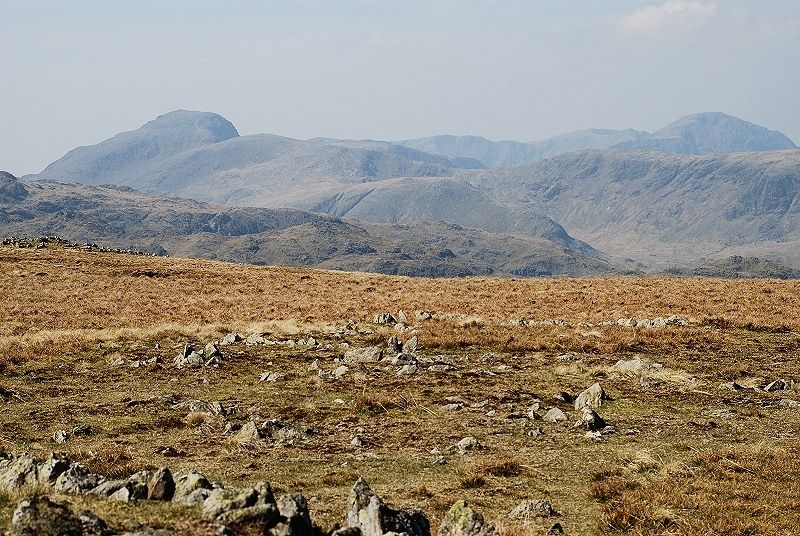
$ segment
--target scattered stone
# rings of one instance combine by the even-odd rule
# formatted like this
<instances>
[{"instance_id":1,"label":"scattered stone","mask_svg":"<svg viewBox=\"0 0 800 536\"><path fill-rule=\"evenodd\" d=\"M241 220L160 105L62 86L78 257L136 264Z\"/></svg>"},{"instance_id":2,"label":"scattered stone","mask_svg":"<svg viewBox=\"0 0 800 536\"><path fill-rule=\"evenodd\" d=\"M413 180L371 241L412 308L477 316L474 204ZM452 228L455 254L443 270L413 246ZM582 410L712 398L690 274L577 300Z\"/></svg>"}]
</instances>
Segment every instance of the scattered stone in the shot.
<instances>
[{"instance_id":1,"label":"scattered stone","mask_svg":"<svg viewBox=\"0 0 800 536\"><path fill-rule=\"evenodd\" d=\"M744 389L744 387L736 382L732 381L730 382L726 382L719 385L719 389L724 390L736 392Z\"/></svg>"},{"instance_id":2,"label":"scattered stone","mask_svg":"<svg viewBox=\"0 0 800 536\"><path fill-rule=\"evenodd\" d=\"M471 436L466 436L459 441L456 446L460 454L464 455L468 452L485 448L483 444L478 441L475 437Z\"/></svg>"},{"instance_id":3,"label":"scattered stone","mask_svg":"<svg viewBox=\"0 0 800 536\"><path fill-rule=\"evenodd\" d=\"M428 367L428 370L432 372L449 372L455 370L456 368L455 366L448 364L435 364Z\"/></svg>"},{"instance_id":4,"label":"scattered stone","mask_svg":"<svg viewBox=\"0 0 800 536\"><path fill-rule=\"evenodd\" d=\"M195 368L202 367L205 363L204 356L200 353L196 352L192 346L187 343L184 347L183 352L174 359L173 363L176 368Z\"/></svg>"},{"instance_id":5,"label":"scattered stone","mask_svg":"<svg viewBox=\"0 0 800 536\"><path fill-rule=\"evenodd\" d=\"M543 417L543 421L554 423L565 421L568 419L566 415L561 409L553 407L548 410Z\"/></svg>"},{"instance_id":6,"label":"scattered stone","mask_svg":"<svg viewBox=\"0 0 800 536\"><path fill-rule=\"evenodd\" d=\"M260 440L264 438L264 435L254 421L247 421L241 428L232 438L234 442L242 444Z\"/></svg>"},{"instance_id":7,"label":"scattered stone","mask_svg":"<svg viewBox=\"0 0 800 536\"><path fill-rule=\"evenodd\" d=\"M12 516L12 536L83 536L83 526L80 519L68 508L62 504L51 501L48 496L40 496L20 501L17 506Z\"/></svg>"},{"instance_id":8,"label":"scattered stone","mask_svg":"<svg viewBox=\"0 0 800 536\"><path fill-rule=\"evenodd\" d=\"M57 491L67 493L80 493L87 492L95 488L104 481L102 476L92 473L83 465L77 462L71 464L68 469L58 476L54 483L53 488Z\"/></svg>"},{"instance_id":9,"label":"scattered stone","mask_svg":"<svg viewBox=\"0 0 800 536\"><path fill-rule=\"evenodd\" d=\"M319 360L315 359L309 366L308 364L307 370L311 371L315 371L320 370Z\"/></svg>"},{"instance_id":10,"label":"scattered stone","mask_svg":"<svg viewBox=\"0 0 800 536\"><path fill-rule=\"evenodd\" d=\"M314 536L314 529L310 516L307 501L301 494L285 494L280 497L277 502L277 507L282 520L268 533L272 536Z\"/></svg>"},{"instance_id":11,"label":"scattered stone","mask_svg":"<svg viewBox=\"0 0 800 536\"><path fill-rule=\"evenodd\" d=\"M358 528L363 536L383 536L388 532L405 533L409 536L430 536L430 524L423 512L419 510L395 510L390 508L372 491L367 482L363 478L359 478L353 487L349 495L346 519L348 528Z\"/></svg>"},{"instance_id":12,"label":"scattered stone","mask_svg":"<svg viewBox=\"0 0 800 536\"><path fill-rule=\"evenodd\" d=\"M430 320L433 316L431 312L426 311L422 310L419 310L415 312L415 319L419 321L423 321Z\"/></svg>"},{"instance_id":13,"label":"scattered stone","mask_svg":"<svg viewBox=\"0 0 800 536\"><path fill-rule=\"evenodd\" d=\"M210 366L218 364L222 361L223 356L215 342L210 342L205 346L204 353L204 357L205 361L204 366Z\"/></svg>"},{"instance_id":14,"label":"scattered stone","mask_svg":"<svg viewBox=\"0 0 800 536\"><path fill-rule=\"evenodd\" d=\"M376 315L373 320L373 323L377 324L386 325L392 325L397 324L397 320L391 313L386 312Z\"/></svg>"},{"instance_id":15,"label":"scattered stone","mask_svg":"<svg viewBox=\"0 0 800 536\"><path fill-rule=\"evenodd\" d=\"M571 353L564 353L559 355L554 358L558 361L563 362L574 362L578 361L578 357L575 355Z\"/></svg>"},{"instance_id":16,"label":"scattered stone","mask_svg":"<svg viewBox=\"0 0 800 536\"><path fill-rule=\"evenodd\" d=\"M553 399L563 402L567 404L572 404L574 401L574 397L570 394L566 392L563 391L555 395L553 395Z\"/></svg>"},{"instance_id":17,"label":"scattered stone","mask_svg":"<svg viewBox=\"0 0 800 536\"><path fill-rule=\"evenodd\" d=\"M348 367L344 365L341 365L332 371L331 376L336 379L340 379L341 378L349 371Z\"/></svg>"},{"instance_id":18,"label":"scattered stone","mask_svg":"<svg viewBox=\"0 0 800 536\"><path fill-rule=\"evenodd\" d=\"M541 419L541 415L539 414L540 406L539 402L536 402L527 408L525 415L528 419L534 420Z\"/></svg>"},{"instance_id":19,"label":"scattered stone","mask_svg":"<svg viewBox=\"0 0 800 536\"><path fill-rule=\"evenodd\" d=\"M459 499L445 515L442 522L437 536L492 536L496 534L496 530L494 526L486 523L482 515L471 509L465 501Z\"/></svg>"},{"instance_id":20,"label":"scattered stone","mask_svg":"<svg viewBox=\"0 0 800 536\"><path fill-rule=\"evenodd\" d=\"M525 499L510 512L509 516L514 519L519 519L527 521L536 518L557 516L561 514L556 511L548 500L537 500Z\"/></svg>"},{"instance_id":21,"label":"scattered stone","mask_svg":"<svg viewBox=\"0 0 800 536\"><path fill-rule=\"evenodd\" d=\"M189 504L196 504L199 497L202 493L196 492L208 492L214 488L204 475L195 471L179 474L175 482L175 488L172 500L174 502ZM202 502L206 498L204 497L198 502Z\"/></svg>"},{"instance_id":22,"label":"scattered stone","mask_svg":"<svg viewBox=\"0 0 800 536\"><path fill-rule=\"evenodd\" d=\"M355 436L351 441L351 445L357 447L363 447L364 443L361 437L359 436Z\"/></svg>"},{"instance_id":23,"label":"scattered stone","mask_svg":"<svg viewBox=\"0 0 800 536\"><path fill-rule=\"evenodd\" d=\"M347 361L359 363L372 363L379 362L383 356L383 349L377 346L373 346L371 347L351 349L345 352L344 359Z\"/></svg>"},{"instance_id":24,"label":"scattered stone","mask_svg":"<svg viewBox=\"0 0 800 536\"><path fill-rule=\"evenodd\" d=\"M267 339L263 335L258 333L254 333L249 336L245 341L245 345L262 345L267 343Z\"/></svg>"},{"instance_id":25,"label":"scattered stone","mask_svg":"<svg viewBox=\"0 0 800 536\"><path fill-rule=\"evenodd\" d=\"M387 346L387 350L391 353L398 353L402 352L403 346L399 341L396 335L392 335L389 339Z\"/></svg>"},{"instance_id":26,"label":"scattered stone","mask_svg":"<svg viewBox=\"0 0 800 536\"><path fill-rule=\"evenodd\" d=\"M587 431L584 435L585 438L589 440L596 441L602 441L602 433L599 431Z\"/></svg>"},{"instance_id":27,"label":"scattered stone","mask_svg":"<svg viewBox=\"0 0 800 536\"><path fill-rule=\"evenodd\" d=\"M37 460L28 454L23 454L16 456L11 456L4 459L5 454L0 454L0 489L8 493L18 493L23 487L35 485L38 481L38 464Z\"/></svg>"},{"instance_id":28,"label":"scattered stone","mask_svg":"<svg viewBox=\"0 0 800 536\"><path fill-rule=\"evenodd\" d=\"M91 425L78 425L73 428L72 433L73 436L87 436L91 435L93 431Z\"/></svg>"},{"instance_id":29,"label":"scattered stone","mask_svg":"<svg viewBox=\"0 0 800 536\"><path fill-rule=\"evenodd\" d=\"M410 354L414 354L416 351L419 343L417 335L415 335L408 340L402 345L402 349L403 353Z\"/></svg>"},{"instance_id":30,"label":"scattered stone","mask_svg":"<svg viewBox=\"0 0 800 536\"><path fill-rule=\"evenodd\" d=\"M409 364L402 367L395 373L399 376L406 376L415 374L418 370L418 366L415 364Z\"/></svg>"},{"instance_id":31,"label":"scattered stone","mask_svg":"<svg viewBox=\"0 0 800 536\"><path fill-rule=\"evenodd\" d=\"M273 383L282 379L287 375L279 372L266 371L261 374L259 381L262 382L268 382Z\"/></svg>"},{"instance_id":32,"label":"scattered stone","mask_svg":"<svg viewBox=\"0 0 800 536\"><path fill-rule=\"evenodd\" d=\"M794 386L794 381L782 379L778 379L768 384L763 390L767 392L772 392L788 390L792 389Z\"/></svg>"},{"instance_id":33,"label":"scattered stone","mask_svg":"<svg viewBox=\"0 0 800 536\"><path fill-rule=\"evenodd\" d=\"M560 523L555 523L550 527L546 533L546 536L555 536L562 535L564 534L564 530Z\"/></svg>"},{"instance_id":34,"label":"scattered stone","mask_svg":"<svg viewBox=\"0 0 800 536\"><path fill-rule=\"evenodd\" d=\"M786 398L779 400L778 405L782 407L793 408L800 408L800 401L789 399L784 399Z\"/></svg>"},{"instance_id":35,"label":"scattered stone","mask_svg":"<svg viewBox=\"0 0 800 536\"><path fill-rule=\"evenodd\" d=\"M531 429L527 431L527 436L535 438L544 435L543 431L540 427L536 427Z\"/></svg>"},{"instance_id":36,"label":"scattered stone","mask_svg":"<svg viewBox=\"0 0 800 536\"><path fill-rule=\"evenodd\" d=\"M597 431L601 430L607 426L606 422L589 406L584 406L581 410L581 419L575 424L575 428L580 427L590 431Z\"/></svg>"},{"instance_id":37,"label":"scattered stone","mask_svg":"<svg viewBox=\"0 0 800 536\"><path fill-rule=\"evenodd\" d=\"M388 361L393 365L397 366L401 366L413 364L417 364L418 362L417 358L412 354L404 353L400 353L395 356Z\"/></svg>"},{"instance_id":38,"label":"scattered stone","mask_svg":"<svg viewBox=\"0 0 800 536\"><path fill-rule=\"evenodd\" d=\"M585 406L595 409L599 408L603 403L605 401L613 401L613 399L607 394L599 383L595 383L592 385L577 396L574 402L574 406L576 410L580 410Z\"/></svg>"},{"instance_id":39,"label":"scattered stone","mask_svg":"<svg viewBox=\"0 0 800 536\"><path fill-rule=\"evenodd\" d=\"M69 436L69 434L64 430L58 430L53 434L52 439L55 443L63 444L64 443L68 440Z\"/></svg>"},{"instance_id":40,"label":"scattered stone","mask_svg":"<svg viewBox=\"0 0 800 536\"><path fill-rule=\"evenodd\" d=\"M639 375L646 371L659 370L663 369L662 365L658 363L649 363L638 357L628 360L619 360L616 364L611 367L611 370L623 374L628 374Z\"/></svg>"},{"instance_id":41,"label":"scattered stone","mask_svg":"<svg viewBox=\"0 0 800 536\"><path fill-rule=\"evenodd\" d=\"M447 404L442 406L441 409L444 411L457 411L463 409L463 405L458 403L450 403L452 404Z\"/></svg>"},{"instance_id":42,"label":"scattered stone","mask_svg":"<svg viewBox=\"0 0 800 536\"><path fill-rule=\"evenodd\" d=\"M241 490L229 490L222 488L218 488L211 490L202 505L202 512L204 517L226 524L237 523L262 523L268 528L275 526L280 520L280 516L270 485L261 481L255 487Z\"/></svg>"},{"instance_id":43,"label":"scattered stone","mask_svg":"<svg viewBox=\"0 0 800 536\"><path fill-rule=\"evenodd\" d=\"M170 470L166 467L162 466L159 470L154 473L147 483L147 499L157 501L171 501L175 493L176 485Z\"/></svg>"},{"instance_id":44,"label":"scattered stone","mask_svg":"<svg viewBox=\"0 0 800 536\"><path fill-rule=\"evenodd\" d=\"M225 346L237 343L243 340L242 336L239 333L233 332L226 335L219 341L219 345Z\"/></svg>"}]
</instances>

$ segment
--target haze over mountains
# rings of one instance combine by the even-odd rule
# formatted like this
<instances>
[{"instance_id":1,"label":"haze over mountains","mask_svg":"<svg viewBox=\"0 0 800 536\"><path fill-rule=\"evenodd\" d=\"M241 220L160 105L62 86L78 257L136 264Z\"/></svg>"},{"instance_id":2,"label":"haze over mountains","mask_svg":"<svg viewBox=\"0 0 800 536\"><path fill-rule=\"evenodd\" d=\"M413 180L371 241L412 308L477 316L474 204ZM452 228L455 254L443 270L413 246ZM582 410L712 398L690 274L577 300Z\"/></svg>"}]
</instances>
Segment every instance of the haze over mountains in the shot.
<instances>
[{"instance_id":1,"label":"haze over mountains","mask_svg":"<svg viewBox=\"0 0 800 536\"><path fill-rule=\"evenodd\" d=\"M201 210L232 216L216 205L297 209L292 217L313 237L319 225L342 230L353 220L373 239L365 250L381 250L378 238L393 244L389 230L403 223L406 240L413 238L426 266L413 273L436 273L435 264L447 265L445 273L536 273L532 255L518 267L497 260L514 257L514 251L531 251L528 240L556 248L598 271L628 267L659 269L733 255L758 256L800 267L800 151L785 135L721 113L694 114L678 120L652 134L633 130L583 130L531 143L492 141L473 136L442 136L397 142L323 139L297 140L270 134L239 136L235 127L219 115L203 112L176 111L98 144L74 149L38 174L23 179L71 182L87 185L116 184L157 196L181 197L214 204ZM461 269L426 246L426 242L455 243L456 235L472 234L465 229L482 230L474 249L460 249ZM274 219L275 214L238 209L234 218ZM269 224L269 233L293 229L292 238L303 242L297 225ZM585 273L553 263L539 273ZM425 236L417 222L444 222L458 226L425 227L436 239ZM492 251L483 265L475 264L486 246ZM125 203L133 210L137 202L128 191ZM64 195L92 195L84 191L59 190ZM277 255L261 255L258 262L273 262ZM188 230L170 230L170 236L184 236ZM146 205L158 205L158 199L146 196ZM247 235L268 232L257 225ZM328 262L310 255L308 264ZM599 251L611 255L616 268ZM497 236L509 242L500 248ZM389 225L369 227L367 221ZM399 271L396 266L377 271ZM296 257L289 264L303 263Z\"/></svg>"}]
</instances>

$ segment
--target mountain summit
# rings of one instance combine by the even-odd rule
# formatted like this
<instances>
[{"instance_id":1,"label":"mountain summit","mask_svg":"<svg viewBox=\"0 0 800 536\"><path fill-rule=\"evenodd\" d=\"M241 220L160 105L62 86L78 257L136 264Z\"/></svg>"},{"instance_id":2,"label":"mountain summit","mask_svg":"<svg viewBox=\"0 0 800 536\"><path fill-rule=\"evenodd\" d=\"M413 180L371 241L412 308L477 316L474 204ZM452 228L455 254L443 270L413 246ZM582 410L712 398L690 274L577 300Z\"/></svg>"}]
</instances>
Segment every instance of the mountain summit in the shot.
<instances>
[{"instance_id":1,"label":"mountain summit","mask_svg":"<svg viewBox=\"0 0 800 536\"><path fill-rule=\"evenodd\" d=\"M234 125L220 115L206 112L178 110L160 116L136 130L121 133L96 145L79 147L70 151L63 157L49 165L37 178L78 182L86 184L123 183L133 175L141 175L165 159L184 151L240 136Z\"/></svg>"}]
</instances>

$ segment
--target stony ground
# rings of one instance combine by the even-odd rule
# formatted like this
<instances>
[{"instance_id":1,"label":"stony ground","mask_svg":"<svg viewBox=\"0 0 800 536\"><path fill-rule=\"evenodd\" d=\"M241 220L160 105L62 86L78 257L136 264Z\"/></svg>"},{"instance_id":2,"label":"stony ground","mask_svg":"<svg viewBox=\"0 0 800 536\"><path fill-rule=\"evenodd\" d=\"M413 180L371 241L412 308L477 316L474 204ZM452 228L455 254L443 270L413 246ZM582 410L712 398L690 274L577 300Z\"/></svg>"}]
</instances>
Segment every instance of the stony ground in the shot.
<instances>
[{"instance_id":1,"label":"stony ground","mask_svg":"<svg viewBox=\"0 0 800 536\"><path fill-rule=\"evenodd\" d=\"M798 446L800 392L795 385L800 342L794 310L782 309L792 284L752 281L670 280L547 280L540 285L584 289L591 302L617 302L614 308L571 315L576 300L563 299L563 311L527 283L507 282L529 293L527 300L512 289L479 300L525 304L526 309L487 310L485 317L461 287L452 302L470 304L445 310L415 286L447 289L461 283L341 274L342 282L372 288L356 298L360 309L338 318L327 309L308 307L309 297L344 292L335 286L337 273L234 267L270 284L259 289L272 312L253 319L251 302L231 308L231 287L224 278L226 265L191 262L193 286L177 280L163 286L171 271L189 270L189 261L135 258L111 253L0 250L4 307L0 391L0 450L45 455L58 450L110 479L167 465L175 475L192 468L229 487L269 481L276 493L303 492L315 522L325 529L344 520L348 493L360 475L392 506L412 506L424 509L435 530L452 503L464 498L505 534L543 534L557 522L567 534L793 534L800 517ZM218 524L202 519L197 508L150 501L124 502L73 494L59 497L96 512L120 533L140 523L182 534L214 534ZM609 427L574 427L582 414L570 399L597 382L611 398L595 409ZM218 345L221 356L197 367L175 365L187 344L211 357L210 343L236 330L247 340ZM514 520L508 513L524 499L547 499L561 515ZM134 272L138 291L147 293L148 310L137 312L117 298ZM15 505L29 491L0 493L0 527L8 526ZM691 288L706 289L691 315L686 300ZM72 305L44 299L59 284ZM180 310L197 308L200 295L207 301L196 319ZM563 411L566 421L549 422L553 407ZM305 285L305 292L286 297L287 289ZM292 297L310 314L295 315ZM408 342L417 337L403 352L389 341ZM285 310L271 303L281 292ZM529 303L543 300L541 315ZM101 295L92 285L104 284L108 292ZM488 287L466 280L480 293ZM376 306L363 307L373 293Z\"/></svg>"}]
</instances>

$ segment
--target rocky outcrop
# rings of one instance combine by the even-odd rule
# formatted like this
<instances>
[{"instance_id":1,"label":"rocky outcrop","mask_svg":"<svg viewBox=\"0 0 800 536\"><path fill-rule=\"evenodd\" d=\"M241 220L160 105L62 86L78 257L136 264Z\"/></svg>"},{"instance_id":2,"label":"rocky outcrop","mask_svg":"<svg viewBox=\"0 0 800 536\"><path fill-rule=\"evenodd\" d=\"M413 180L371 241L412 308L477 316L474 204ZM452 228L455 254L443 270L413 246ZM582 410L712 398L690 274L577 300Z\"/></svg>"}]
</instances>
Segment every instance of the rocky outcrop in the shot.
<instances>
[{"instance_id":1,"label":"rocky outcrop","mask_svg":"<svg viewBox=\"0 0 800 536\"><path fill-rule=\"evenodd\" d=\"M457 502L452 506L443 519L437 536L492 536L496 534L495 527L485 522L483 516L470 508L466 502L462 500Z\"/></svg>"},{"instance_id":2,"label":"rocky outcrop","mask_svg":"<svg viewBox=\"0 0 800 536\"><path fill-rule=\"evenodd\" d=\"M409 536L430 536L430 524L422 510L395 510L387 506L372 490L364 478L359 478L350 493L348 500L348 507L346 519L347 526L351 528L358 528L364 536L382 536L388 532L405 533Z\"/></svg>"}]
</instances>

